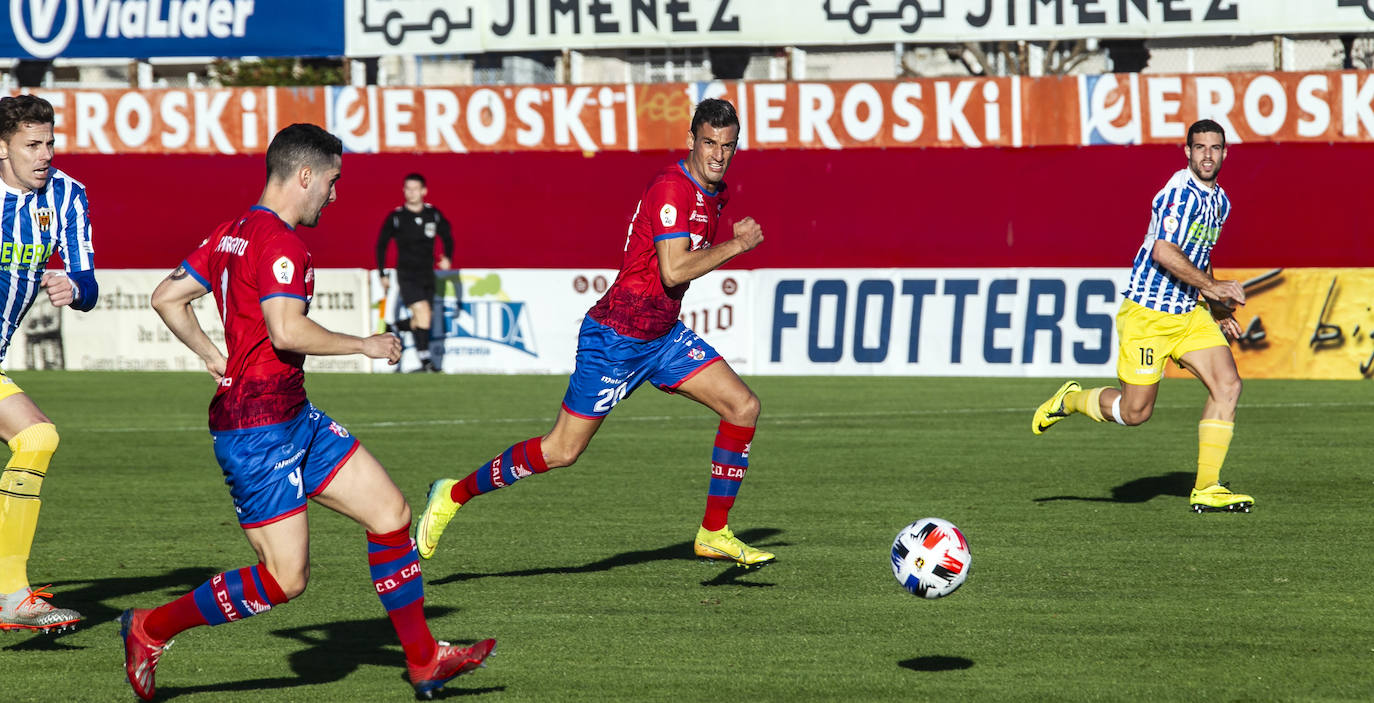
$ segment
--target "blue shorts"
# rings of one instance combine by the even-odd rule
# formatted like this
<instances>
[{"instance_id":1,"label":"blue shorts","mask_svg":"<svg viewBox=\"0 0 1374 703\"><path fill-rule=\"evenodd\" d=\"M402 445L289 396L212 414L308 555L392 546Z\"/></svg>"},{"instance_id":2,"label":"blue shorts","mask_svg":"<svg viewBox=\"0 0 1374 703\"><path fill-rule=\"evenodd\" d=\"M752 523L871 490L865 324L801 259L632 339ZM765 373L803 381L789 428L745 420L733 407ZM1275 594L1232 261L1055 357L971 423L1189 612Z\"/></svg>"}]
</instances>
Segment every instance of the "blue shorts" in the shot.
<instances>
[{"instance_id":1,"label":"blue shorts","mask_svg":"<svg viewBox=\"0 0 1374 703\"><path fill-rule=\"evenodd\" d=\"M305 510L307 499L322 492L359 445L357 439L323 412L307 402L306 407L292 420L275 424L245 429L211 432L215 454L229 486L240 525L246 529L269 524Z\"/></svg>"},{"instance_id":2,"label":"blue shorts","mask_svg":"<svg viewBox=\"0 0 1374 703\"><path fill-rule=\"evenodd\" d=\"M622 335L586 316L581 327L574 371L570 378L562 408L575 415L586 418L604 418L617 403L627 397L641 384L647 380L666 392L671 392L696 373L722 358L715 349L679 321L667 334L652 340L644 340Z\"/></svg>"}]
</instances>

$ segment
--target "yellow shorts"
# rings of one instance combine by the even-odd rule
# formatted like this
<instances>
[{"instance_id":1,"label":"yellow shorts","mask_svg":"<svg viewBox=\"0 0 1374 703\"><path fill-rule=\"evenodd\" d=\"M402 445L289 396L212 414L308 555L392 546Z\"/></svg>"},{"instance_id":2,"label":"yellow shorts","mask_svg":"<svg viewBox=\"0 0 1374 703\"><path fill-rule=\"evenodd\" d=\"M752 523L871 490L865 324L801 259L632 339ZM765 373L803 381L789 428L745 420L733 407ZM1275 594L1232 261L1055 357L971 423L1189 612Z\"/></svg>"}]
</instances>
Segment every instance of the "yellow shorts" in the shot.
<instances>
[{"instance_id":1,"label":"yellow shorts","mask_svg":"<svg viewBox=\"0 0 1374 703\"><path fill-rule=\"evenodd\" d=\"M1156 311L1127 299L1123 301L1116 318L1119 342L1117 372L1121 382L1136 385L1152 385L1161 381L1166 358L1179 359L1188 352L1219 346L1230 346L1207 307L1198 304L1191 313L1179 314Z\"/></svg>"},{"instance_id":2,"label":"yellow shorts","mask_svg":"<svg viewBox=\"0 0 1374 703\"><path fill-rule=\"evenodd\" d=\"M19 394L24 392L15 382L0 370L0 401L13 395Z\"/></svg>"}]
</instances>

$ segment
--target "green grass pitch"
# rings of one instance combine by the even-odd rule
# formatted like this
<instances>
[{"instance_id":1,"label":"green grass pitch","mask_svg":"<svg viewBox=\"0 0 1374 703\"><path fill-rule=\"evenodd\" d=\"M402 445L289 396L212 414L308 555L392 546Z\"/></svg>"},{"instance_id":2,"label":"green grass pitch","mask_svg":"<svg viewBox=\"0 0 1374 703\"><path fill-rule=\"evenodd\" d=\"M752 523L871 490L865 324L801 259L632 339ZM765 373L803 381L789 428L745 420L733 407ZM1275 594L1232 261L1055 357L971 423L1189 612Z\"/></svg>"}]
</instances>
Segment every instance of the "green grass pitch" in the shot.
<instances>
[{"instance_id":1,"label":"green grass pitch","mask_svg":"<svg viewBox=\"0 0 1374 703\"><path fill-rule=\"evenodd\" d=\"M500 644L488 667L453 681L439 697L475 701L1258 701L1374 700L1374 619L1370 614L1373 396L1368 382L1248 381L1223 479L1257 498L1252 514L1193 514L1187 510L1204 389L1193 380L1165 380L1153 420L1130 429L1074 417L1040 438L1029 432L1030 413L1060 382L1055 379L812 378L751 377L765 410L731 525L742 538L778 553L777 564L751 572L695 560L689 544L703 511L715 417L704 407L645 388L618 408L578 463L477 499L460 512L424 572L431 625L438 637L461 643L494 636ZM130 701L114 617L125 607L159 605L220 571L256 561L238 527L204 427L211 380L192 374L19 372L12 375L57 423L63 440L43 490L43 508L29 569L34 586L52 582L57 603L82 610L88 620L62 636L0 635L0 700L13 701ZM300 599L249 621L182 633L157 671L163 701L374 701L411 699L399 647L369 582L362 530L342 517L314 506L311 585ZM312 400L352 431L383 461L418 515L429 480L462 476L514 442L548 431L565 385L562 376L316 375L307 380ZM890 572L889 547L898 528L923 515L948 518L966 532L973 554L973 572L959 593L936 602L901 591Z\"/></svg>"}]
</instances>

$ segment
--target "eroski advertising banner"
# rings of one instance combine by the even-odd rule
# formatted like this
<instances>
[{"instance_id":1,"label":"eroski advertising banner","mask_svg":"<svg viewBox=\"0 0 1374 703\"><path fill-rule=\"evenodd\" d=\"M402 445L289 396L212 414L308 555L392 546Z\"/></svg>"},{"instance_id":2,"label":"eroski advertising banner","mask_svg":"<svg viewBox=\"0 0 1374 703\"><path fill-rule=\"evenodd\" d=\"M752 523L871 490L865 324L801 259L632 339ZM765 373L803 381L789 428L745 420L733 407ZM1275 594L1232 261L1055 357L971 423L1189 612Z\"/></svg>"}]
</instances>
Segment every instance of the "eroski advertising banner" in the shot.
<instances>
[{"instance_id":1,"label":"eroski advertising banner","mask_svg":"<svg viewBox=\"0 0 1374 703\"><path fill-rule=\"evenodd\" d=\"M1225 126L1229 142L1374 143L1374 71L1303 73L1230 73L1222 75L1109 74L1100 76L931 78L895 81L749 82L468 87L350 87L34 91L55 105L57 150L61 153L152 153L226 154L263 153L277 129L297 121L321 124L340 137L349 153L451 153L541 151L581 152L679 150L695 105L707 96L735 102L741 121L740 144L743 149L816 149L1181 144L1191 121L1210 117Z\"/></svg>"},{"instance_id":2,"label":"eroski advertising banner","mask_svg":"<svg viewBox=\"0 0 1374 703\"><path fill-rule=\"evenodd\" d=\"M641 0L345 0L348 55L421 54L665 46L751 46L977 42L1010 40L1045 41L1085 38L1138 38L1363 32L1374 19L1372 0L896 0L675 0L660 2Z\"/></svg>"},{"instance_id":3,"label":"eroski advertising banner","mask_svg":"<svg viewBox=\"0 0 1374 703\"><path fill-rule=\"evenodd\" d=\"M265 0L4 0L8 6L4 22L0 22L0 57L27 59L78 58L118 58L238 56L342 56L344 47L342 5L332 0L293 0L289 2Z\"/></svg>"}]
</instances>

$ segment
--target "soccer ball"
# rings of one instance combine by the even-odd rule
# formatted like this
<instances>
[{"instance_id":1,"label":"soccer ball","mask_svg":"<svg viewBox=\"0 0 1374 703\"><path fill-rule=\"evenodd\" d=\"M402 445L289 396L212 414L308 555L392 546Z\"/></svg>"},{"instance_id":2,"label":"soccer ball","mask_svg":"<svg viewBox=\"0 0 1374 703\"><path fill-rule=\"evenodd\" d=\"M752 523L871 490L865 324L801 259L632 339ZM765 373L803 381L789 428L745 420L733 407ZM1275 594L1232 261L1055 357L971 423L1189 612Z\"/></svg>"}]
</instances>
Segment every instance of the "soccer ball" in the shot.
<instances>
[{"instance_id":1,"label":"soccer ball","mask_svg":"<svg viewBox=\"0 0 1374 703\"><path fill-rule=\"evenodd\" d=\"M891 554L893 574L898 582L910 593L928 599L944 597L956 591L966 580L971 562L971 555L966 539L959 529L949 522L939 518L928 517L920 519L903 528L893 542Z\"/></svg>"}]
</instances>

